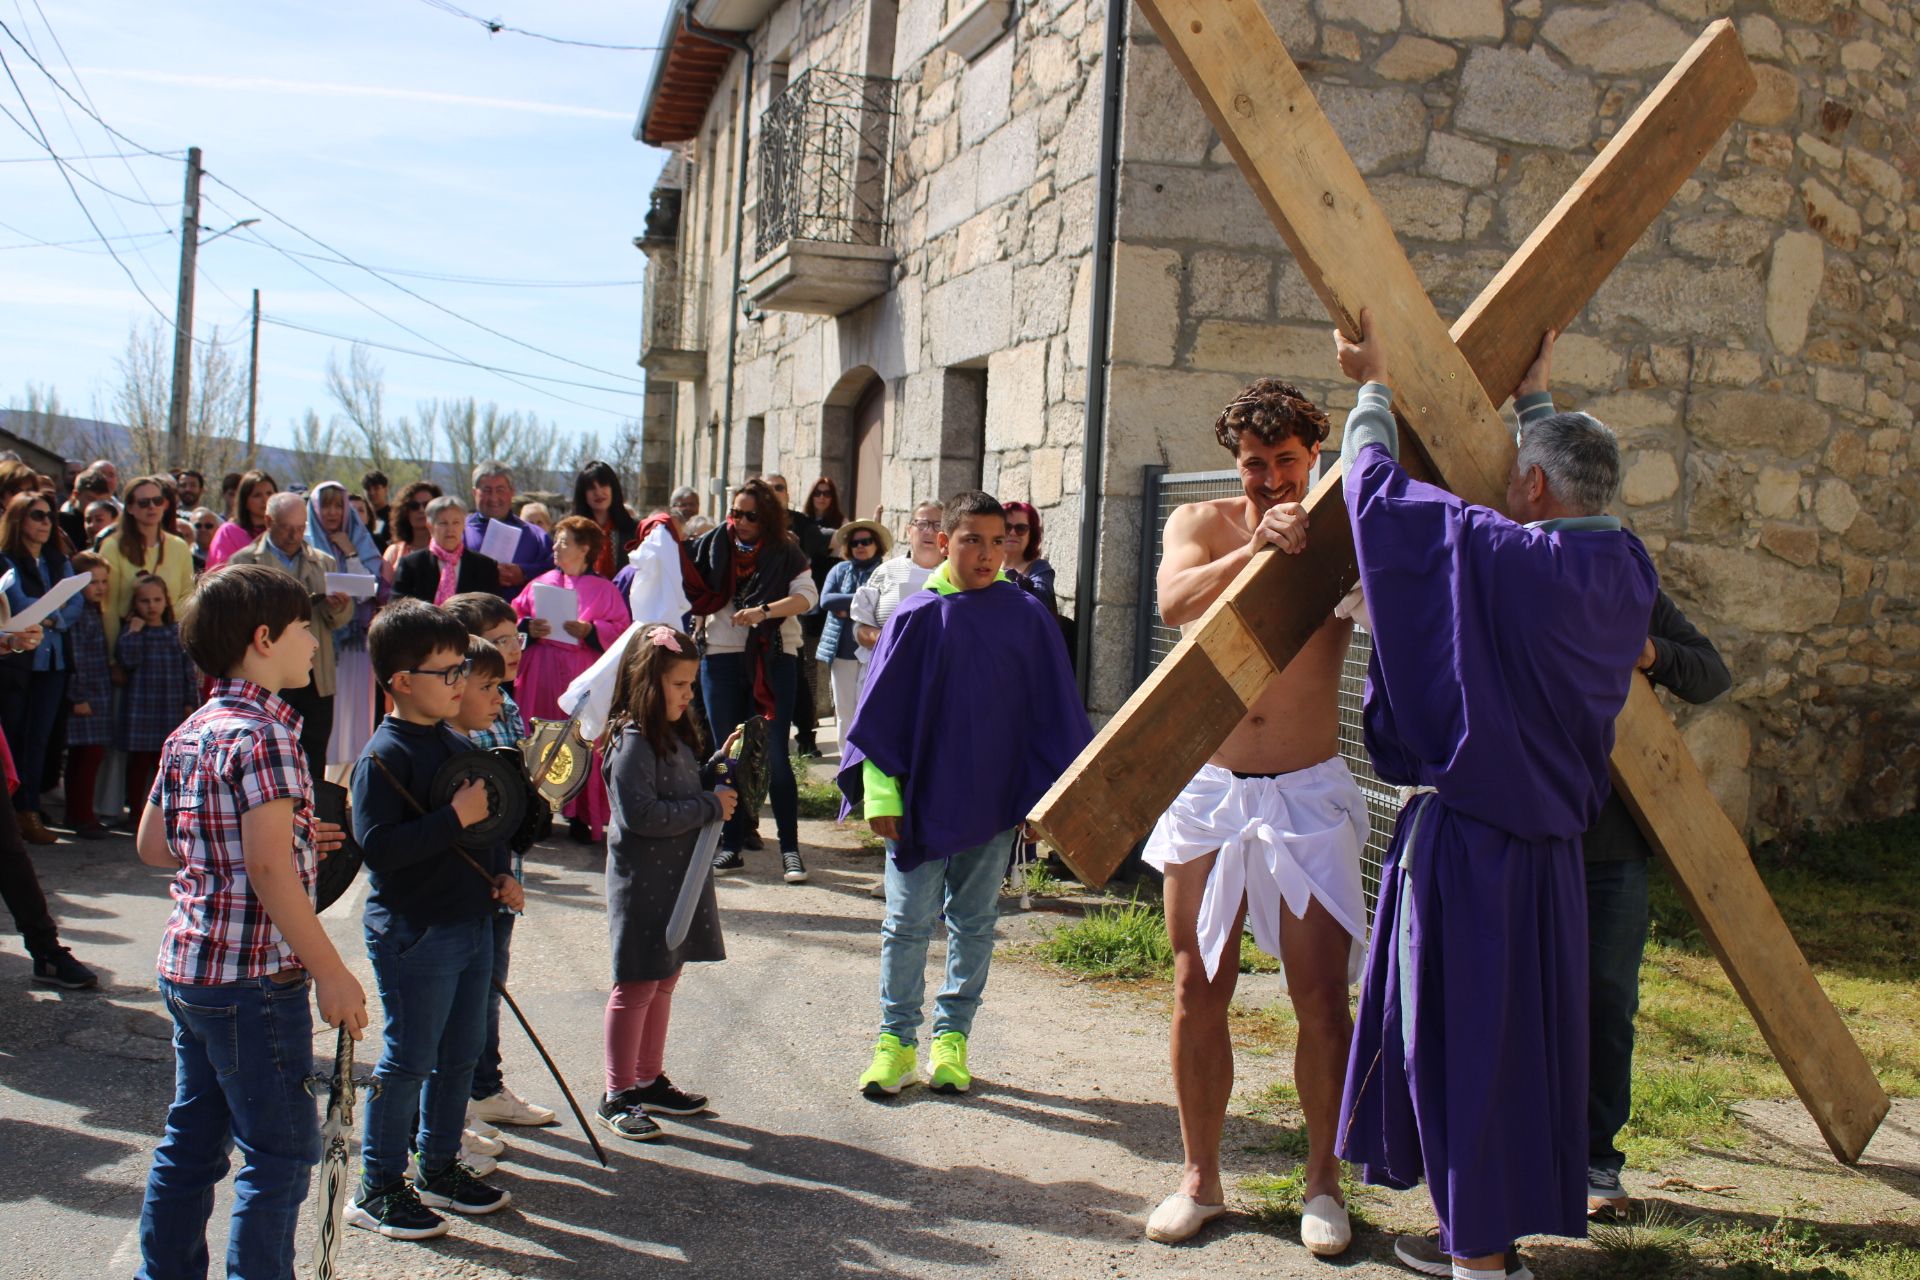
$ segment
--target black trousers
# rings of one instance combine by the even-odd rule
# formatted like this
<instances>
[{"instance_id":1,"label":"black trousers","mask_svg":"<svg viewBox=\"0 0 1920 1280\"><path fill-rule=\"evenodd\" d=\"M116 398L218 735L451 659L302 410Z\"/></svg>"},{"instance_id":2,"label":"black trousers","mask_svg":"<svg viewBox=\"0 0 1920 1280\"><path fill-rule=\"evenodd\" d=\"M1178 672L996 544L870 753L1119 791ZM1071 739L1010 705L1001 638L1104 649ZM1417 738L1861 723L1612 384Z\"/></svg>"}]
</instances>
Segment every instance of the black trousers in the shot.
<instances>
[{"instance_id":1,"label":"black trousers","mask_svg":"<svg viewBox=\"0 0 1920 1280\"><path fill-rule=\"evenodd\" d=\"M9 804L0 804L0 897L10 912L31 956L37 959L46 958L59 946L57 930L21 833L14 808Z\"/></svg>"},{"instance_id":2,"label":"black trousers","mask_svg":"<svg viewBox=\"0 0 1920 1280\"><path fill-rule=\"evenodd\" d=\"M814 654L825 625L825 616L809 614L801 617L803 640L801 652L798 656L798 685L794 701L793 718L797 747L801 752L810 754L816 752L817 718L817 683L820 673Z\"/></svg>"},{"instance_id":3,"label":"black trousers","mask_svg":"<svg viewBox=\"0 0 1920 1280\"><path fill-rule=\"evenodd\" d=\"M323 778L328 744L331 736L334 715L332 695L322 696L315 693L310 681L305 687L282 689L280 696L303 717L303 726L300 738L303 751L307 758L311 774L316 781Z\"/></svg>"}]
</instances>

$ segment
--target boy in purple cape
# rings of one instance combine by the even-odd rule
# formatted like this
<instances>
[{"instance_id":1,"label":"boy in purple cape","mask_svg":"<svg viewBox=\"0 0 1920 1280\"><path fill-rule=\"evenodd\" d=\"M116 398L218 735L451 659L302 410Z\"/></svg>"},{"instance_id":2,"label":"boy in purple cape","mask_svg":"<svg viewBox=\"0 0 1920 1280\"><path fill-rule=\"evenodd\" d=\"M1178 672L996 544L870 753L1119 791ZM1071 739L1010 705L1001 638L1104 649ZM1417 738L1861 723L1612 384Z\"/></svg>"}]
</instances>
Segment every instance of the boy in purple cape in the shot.
<instances>
[{"instance_id":1,"label":"boy in purple cape","mask_svg":"<svg viewBox=\"0 0 1920 1280\"><path fill-rule=\"evenodd\" d=\"M939 1092L969 1090L968 1037L985 988L993 948L999 889L1006 874L1015 833L1032 807L1092 738L1056 621L1039 600L1011 583L1001 571L1007 524L1002 506L985 492L961 493L947 504L939 542L947 560L890 617L875 648L860 705L847 734L839 783L851 810L856 804L888 847L881 954L881 1034L859 1087L868 1097L889 1096L917 1080L917 1031L923 1019L926 955L935 921L944 913L949 941L945 982L937 1000L929 1084ZM1025 750L1012 755L981 746L1007 725L1019 728Z\"/></svg>"},{"instance_id":2,"label":"boy in purple cape","mask_svg":"<svg viewBox=\"0 0 1920 1280\"><path fill-rule=\"evenodd\" d=\"M1363 1165L1366 1181L1406 1189L1425 1177L1439 1221L1438 1238L1400 1237L1395 1254L1417 1272L1472 1280L1531 1275L1511 1246L1523 1234L1586 1235L1588 1004L1585 887L1580 840L1610 793L1606 759L1648 629L1658 576L1642 544L1604 512L1619 489L1619 449L1611 432L1586 414L1560 413L1527 425L1507 485L1508 517L1412 479L1400 468L1382 341L1362 312L1363 342L1337 340L1342 368L1363 385L1343 436L1344 487L1374 644L1364 710L1366 744L1378 775L1412 795L1399 817L1380 893L1342 1104L1341 1155Z\"/></svg>"}]
</instances>

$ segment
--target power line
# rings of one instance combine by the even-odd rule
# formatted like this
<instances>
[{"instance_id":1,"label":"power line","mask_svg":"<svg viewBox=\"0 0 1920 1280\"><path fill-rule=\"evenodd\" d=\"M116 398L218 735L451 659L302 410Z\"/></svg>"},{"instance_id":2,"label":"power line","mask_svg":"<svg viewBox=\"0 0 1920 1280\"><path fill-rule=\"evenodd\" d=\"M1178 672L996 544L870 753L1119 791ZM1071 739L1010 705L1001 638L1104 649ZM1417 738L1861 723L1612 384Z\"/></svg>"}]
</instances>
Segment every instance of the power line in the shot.
<instances>
[{"instance_id":1,"label":"power line","mask_svg":"<svg viewBox=\"0 0 1920 1280\"><path fill-rule=\"evenodd\" d=\"M487 19L458 7L447 0L422 0L426 5L452 16L472 22L484 28L491 34L514 34L560 45L616 51L660 52L665 46L655 45L641 46L600 42L553 36L516 27L494 20Z\"/></svg>"},{"instance_id":2,"label":"power line","mask_svg":"<svg viewBox=\"0 0 1920 1280\"><path fill-rule=\"evenodd\" d=\"M22 133L47 151L46 159L54 162L66 170L71 168L70 161L75 158L61 155L45 138L43 133L37 135L35 130L39 125L37 117L33 117L34 128L30 128L4 104L0 104L0 114L4 114ZM144 204L159 208L167 207L161 203L115 190L88 173L72 168L73 175L109 196L134 204ZM26 105L24 93L21 104ZM20 87L15 80L16 91ZM32 115L30 106L26 109Z\"/></svg>"},{"instance_id":3,"label":"power line","mask_svg":"<svg viewBox=\"0 0 1920 1280\"><path fill-rule=\"evenodd\" d=\"M138 151L153 157L176 160L182 156L180 152L164 152L148 147L108 124L93 108L76 97L17 36L4 20L0 20L0 30L36 67L54 86L59 92L83 111L112 136Z\"/></svg>"},{"instance_id":4,"label":"power line","mask_svg":"<svg viewBox=\"0 0 1920 1280\"><path fill-rule=\"evenodd\" d=\"M142 159L161 153L142 153L115 151L66 156L67 160ZM43 163L53 161L54 157L43 155L20 157L0 157L0 164ZM185 152L178 152L168 156L161 157L177 161L184 158Z\"/></svg>"},{"instance_id":5,"label":"power line","mask_svg":"<svg viewBox=\"0 0 1920 1280\"><path fill-rule=\"evenodd\" d=\"M92 245L98 243L94 238L86 238L58 241L46 239L5 221L0 221L0 229L25 238L25 242L15 245L0 246L0 249L10 249L44 247L64 248L79 245ZM109 237L110 240L140 240L171 236L171 230L164 232L137 233L124 237Z\"/></svg>"},{"instance_id":6,"label":"power line","mask_svg":"<svg viewBox=\"0 0 1920 1280\"><path fill-rule=\"evenodd\" d=\"M369 347L397 354L460 365L504 376L523 377L561 385L622 395L635 394L625 389L603 386L519 370L506 369L458 355L442 355L329 331L268 315L263 312L261 322L337 341ZM609 412L600 406L586 405L582 407Z\"/></svg>"},{"instance_id":7,"label":"power line","mask_svg":"<svg viewBox=\"0 0 1920 1280\"><path fill-rule=\"evenodd\" d=\"M644 284L644 280L541 280L518 278L487 277L404 269L392 267L364 268L383 274L479 287L545 289L570 289L636 287ZM359 266L356 262L340 257L281 248L277 252L297 257L344 266Z\"/></svg>"}]
</instances>

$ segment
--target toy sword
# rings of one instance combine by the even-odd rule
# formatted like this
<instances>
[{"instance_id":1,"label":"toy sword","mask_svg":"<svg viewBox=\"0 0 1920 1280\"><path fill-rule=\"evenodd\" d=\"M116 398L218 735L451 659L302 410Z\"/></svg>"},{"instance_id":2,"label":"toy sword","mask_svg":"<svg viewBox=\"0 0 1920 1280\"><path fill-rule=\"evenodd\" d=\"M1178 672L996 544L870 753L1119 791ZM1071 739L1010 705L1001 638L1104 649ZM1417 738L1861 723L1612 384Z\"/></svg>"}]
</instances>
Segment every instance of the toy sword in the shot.
<instances>
[{"instance_id":1,"label":"toy sword","mask_svg":"<svg viewBox=\"0 0 1920 1280\"><path fill-rule=\"evenodd\" d=\"M354 1127L353 1115L357 1088L367 1088L371 1097L381 1088L377 1079L354 1080L354 1040L344 1025L338 1031L336 1054L331 1075L311 1075L305 1083L309 1093L317 1096L323 1086L327 1091L327 1109L322 1128L323 1151L316 1241L313 1262L313 1280L333 1280L343 1212L352 1193L349 1146Z\"/></svg>"}]
</instances>

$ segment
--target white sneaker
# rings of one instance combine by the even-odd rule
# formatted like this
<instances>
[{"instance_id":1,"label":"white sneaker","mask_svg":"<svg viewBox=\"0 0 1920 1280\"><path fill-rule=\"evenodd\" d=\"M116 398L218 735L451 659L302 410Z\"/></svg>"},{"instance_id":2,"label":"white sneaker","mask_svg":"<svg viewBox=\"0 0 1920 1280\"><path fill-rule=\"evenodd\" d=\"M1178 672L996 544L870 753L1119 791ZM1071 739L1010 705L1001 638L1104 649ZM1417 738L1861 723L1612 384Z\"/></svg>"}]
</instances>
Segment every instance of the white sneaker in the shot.
<instances>
[{"instance_id":1,"label":"white sneaker","mask_svg":"<svg viewBox=\"0 0 1920 1280\"><path fill-rule=\"evenodd\" d=\"M530 1102L516 1094L511 1088L503 1086L500 1092L472 1104L471 1113L476 1119L494 1124L504 1124L522 1126L544 1126L555 1122L556 1114L553 1110Z\"/></svg>"},{"instance_id":2,"label":"white sneaker","mask_svg":"<svg viewBox=\"0 0 1920 1280\"><path fill-rule=\"evenodd\" d=\"M465 1129L486 1138L500 1138L500 1130L475 1116L472 1102L467 1109Z\"/></svg>"},{"instance_id":3,"label":"white sneaker","mask_svg":"<svg viewBox=\"0 0 1920 1280\"><path fill-rule=\"evenodd\" d=\"M466 1165L476 1177L486 1177L497 1170L498 1162L493 1156L471 1149L463 1142L458 1158L460 1162Z\"/></svg>"},{"instance_id":4,"label":"white sneaker","mask_svg":"<svg viewBox=\"0 0 1920 1280\"><path fill-rule=\"evenodd\" d=\"M472 1128L463 1130L462 1151L469 1153L475 1153L490 1157L498 1157L506 1151L508 1145L497 1136L488 1136Z\"/></svg>"}]
</instances>

